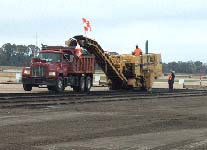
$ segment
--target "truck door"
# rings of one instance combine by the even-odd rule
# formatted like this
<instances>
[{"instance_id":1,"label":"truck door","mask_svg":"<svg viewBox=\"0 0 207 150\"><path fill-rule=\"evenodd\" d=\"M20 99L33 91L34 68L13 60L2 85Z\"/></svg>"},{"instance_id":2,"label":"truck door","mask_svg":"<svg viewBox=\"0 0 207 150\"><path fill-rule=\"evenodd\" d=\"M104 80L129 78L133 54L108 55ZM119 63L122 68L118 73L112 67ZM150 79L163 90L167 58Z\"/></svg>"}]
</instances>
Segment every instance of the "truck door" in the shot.
<instances>
[{"instance_id":1,"label":"truck door","mask_svg":"<svg viewBox=\"0 0 207 150\"><path fill-rule=\"evenodd\" d=\"M73 64L74 56L71 54L64 54L63 62L64 62L66 66L65 66L67 69L68 73L74 72L73 71Z\"/></svg>"}]
</instances>

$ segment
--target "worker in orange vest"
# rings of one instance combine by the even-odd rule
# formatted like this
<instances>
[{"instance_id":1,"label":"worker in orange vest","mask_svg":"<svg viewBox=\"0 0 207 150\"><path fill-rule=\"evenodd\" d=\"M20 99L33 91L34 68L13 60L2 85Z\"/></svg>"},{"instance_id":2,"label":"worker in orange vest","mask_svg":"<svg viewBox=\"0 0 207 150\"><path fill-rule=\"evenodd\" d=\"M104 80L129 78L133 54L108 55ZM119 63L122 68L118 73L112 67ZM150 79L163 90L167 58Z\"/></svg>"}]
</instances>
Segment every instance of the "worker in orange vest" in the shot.
<instances>
[{"instance_id":1,"label":"worker in orange vest","mask_svg":"<svg viewBox=\"0 0 207 150\"><path fill-rule=\"evenodd\" d=\"M80 59L82 56L82 48L78 42L77 43L77 44L75 48L75 55L79 57Z\"/></svg>"},{"instance_id":2,"label":"worker in orange vest","mask_svg":"<svg viewBox=\"0 0 207 150\"><path fill-rule=\"evenodd\" d=\"M136 49L134 50L133 55L138 56L142 55L142 50L137 46L139 45L136 45Z\"/></svg>"},{"instance_id":3,"label":"worker in orange vest","mask_svg":"<svg viewBox=\"0 0 207 150\"><path fill-rule=\"evenodd\" d=\"M173 91L173 87L175 75L173 71L169 71L171 72L168 74L168 81L169 87L169 91Z\"/></svg>"}]
</instances>

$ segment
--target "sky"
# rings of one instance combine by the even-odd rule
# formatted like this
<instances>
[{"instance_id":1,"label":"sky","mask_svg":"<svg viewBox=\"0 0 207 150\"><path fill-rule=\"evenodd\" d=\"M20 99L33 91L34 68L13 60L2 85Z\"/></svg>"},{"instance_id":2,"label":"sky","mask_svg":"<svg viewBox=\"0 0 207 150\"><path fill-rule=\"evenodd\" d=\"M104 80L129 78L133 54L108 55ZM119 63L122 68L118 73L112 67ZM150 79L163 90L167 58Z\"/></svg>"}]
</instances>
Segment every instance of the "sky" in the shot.
<instances>
[{"instance_id":1,"label":"sky","mask_svg":"<svg viewBox=\"0 0 207 150\"><path fill-rule=\"evenodd\" d=\"M64 45L66 40L76 35L84 34L82 19L83 17L89 19L91 23L92 31L87 33L87 37L95 39L102 47L105 51L114 51L123 54L129 54L135 49L136 43L145 52L145 41L149 40L149 52L156 53L161 53L163 62L182 61L198 61L207 62L207 0L129 0L125 1L119 0L0 0L0 46L6 43L29 45L30 44L37 44L40 48L41 44L50 45Z\"/></svg>"}]
</instances>

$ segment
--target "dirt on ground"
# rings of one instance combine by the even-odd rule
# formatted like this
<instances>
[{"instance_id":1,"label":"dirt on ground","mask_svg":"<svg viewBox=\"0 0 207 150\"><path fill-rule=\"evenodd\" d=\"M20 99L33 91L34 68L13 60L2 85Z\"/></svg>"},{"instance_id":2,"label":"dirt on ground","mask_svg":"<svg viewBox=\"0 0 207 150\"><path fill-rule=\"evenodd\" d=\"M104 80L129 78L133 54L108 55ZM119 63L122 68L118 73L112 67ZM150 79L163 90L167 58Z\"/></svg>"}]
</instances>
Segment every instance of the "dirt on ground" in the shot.
<instances>
[{"instance_id":1,"label":"dirt on ground","mask_svg":"<svg viewBox=\"0 0 207 150\"><path fill-rule=\"evenodd\" d=\"M94 103L63 105L50 107L29 109L0 109L0 149L3 150L110 150L143 150L147 149L156 150L177 150L181 149L188 150L207 149L207 96L202 97L195 97L139 100L139 98L135 101L125 101Z\"/></svg>"}]
</instances>

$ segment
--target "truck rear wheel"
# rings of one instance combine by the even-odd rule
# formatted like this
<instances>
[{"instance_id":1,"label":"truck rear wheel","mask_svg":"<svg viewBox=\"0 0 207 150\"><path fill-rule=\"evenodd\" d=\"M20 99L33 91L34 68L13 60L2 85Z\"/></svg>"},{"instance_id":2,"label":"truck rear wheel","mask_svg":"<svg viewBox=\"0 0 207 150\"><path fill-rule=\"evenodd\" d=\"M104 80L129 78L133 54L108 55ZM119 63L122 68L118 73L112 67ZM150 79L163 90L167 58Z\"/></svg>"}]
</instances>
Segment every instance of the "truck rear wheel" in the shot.
<instances>
[{"instance_id":1,"label":"truck rear wheel","mask_svg":"<svg viewBox=\"0 0 207 150\"><path fill-rule=\"evenodd\" d=\"M85 90L85 79L86 78L83 77L79 78L79 81L78 86L74 86L73 89L73 91L78 92L84 92Z\"/></svg>"},{"instance_id":2,"label":"truck rear wheel","mask_svg":"<svg viewBox=\"0 0 207 150\"><path fill-rule=\"evenodd\" d=\"M63 92L65 88L64 84L63 79L62 77L58 77L57 81L56 82L55 91L59 92Z\"/></svg>"},{"instance_id":3,"label":"truck rear wheel","mask_svg":"<svg viewBox=\"0 0 207 150\"><path fill-rule=\"evenodd\" d=\"M32 89L32 85L30 84L23 84L23 89L26 91L31 91Z\"/></svg>"},{"instance_id":4,"label":"truck rear wheel","mask_svg":"<svg viewBox=\"0 0 207 150\"><path fill-rule=\"evenodd\" d=\"M91 78L92 77L88 76L85 81L85 91L90 91L92 85Z\"/></svg>"},{"instance_id":5,"label":"truck rear wheel","mask_svg":"<svg viewBox=\"0 0 207 150\"><path fill-rule=\"evenodd\" d=\"M84 92L85 90L85 79L86 78L82 77L81 76L80 81L79 87L81 92Z\"/></svg>"}]
</instances>

